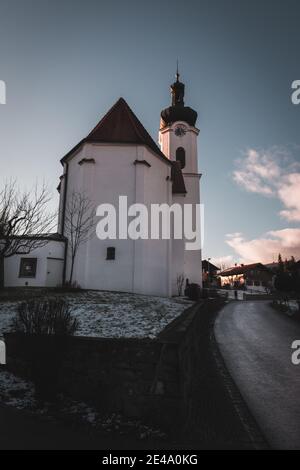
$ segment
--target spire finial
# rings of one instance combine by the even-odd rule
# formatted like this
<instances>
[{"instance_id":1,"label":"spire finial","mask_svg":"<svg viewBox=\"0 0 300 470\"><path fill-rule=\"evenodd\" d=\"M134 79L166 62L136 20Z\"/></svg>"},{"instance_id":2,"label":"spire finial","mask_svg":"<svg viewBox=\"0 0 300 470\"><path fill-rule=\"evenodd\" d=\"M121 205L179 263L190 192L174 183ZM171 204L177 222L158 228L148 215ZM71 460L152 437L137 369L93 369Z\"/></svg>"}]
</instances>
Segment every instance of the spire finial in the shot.
<instances>
[{"instance_id":1,"label":"spire finial","mask_svg":"<svg viewBox=\"0 0 300 470\"><path fill-rule=\"evenodd\" d=\"M172 106L183 105L184 105L184 88L185 88L184 84L180 82L179 77L180 77L178 59L177 60L177 64L176 73L175 78L176 76L176 81L171 85L172 105Z\"/></svg>"},{"instance_id":2,"label":"spire finial","mask_svg":"<svg viewBox=\"0 0 300 470\"><path fill-rule=\"evenodd\" d=\"M179 80L180 75L179 72L179 62L177 57L177 64L176 73L176 77L177 83Z\"/></svg>"}]
</instances>

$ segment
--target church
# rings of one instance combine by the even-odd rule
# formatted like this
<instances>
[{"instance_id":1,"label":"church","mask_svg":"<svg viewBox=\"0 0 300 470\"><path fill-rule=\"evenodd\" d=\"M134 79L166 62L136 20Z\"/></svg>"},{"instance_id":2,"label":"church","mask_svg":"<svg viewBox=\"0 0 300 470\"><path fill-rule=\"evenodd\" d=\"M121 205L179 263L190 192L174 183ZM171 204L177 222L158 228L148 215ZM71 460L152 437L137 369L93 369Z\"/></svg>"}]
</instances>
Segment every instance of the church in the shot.
<instances>
[{"instance_id":1,"label":"church","mask_svg":"<svg viewBox=\"0 0 300 470\"><path fill-rule=\"evenodd\" d=\"M83 139L60 160L63 169L58 188L60 196L57 233L46 236L45 244L25 256L17 255L5 261L5 286L43 286L54 287L62 284L70 278L71 261L69 243L65 225L67 208L73 193L81 193L96 204L105 203L117 206L120 195L126 196L129 204L142 204L148 207L154 204L178 204L183 207L186 203L195 206L200 203L200 174L198 170L197 141L199 130L196 126L197 112L184 104L185 85L181 82L178 70L175 81L171 86L171 105L161 111L158 144L151 137L124 99L120 98L87 136ZM83 289L92 289L130 292L150 295L169 296L178 294L178 280L180 276L192 283L202 284L201 249L186 251L185 239L176 239L172 236L168 239L116 239L99 240L96 234L79 247L74 266L72 280Z\"/></svg>"}]
</instances>

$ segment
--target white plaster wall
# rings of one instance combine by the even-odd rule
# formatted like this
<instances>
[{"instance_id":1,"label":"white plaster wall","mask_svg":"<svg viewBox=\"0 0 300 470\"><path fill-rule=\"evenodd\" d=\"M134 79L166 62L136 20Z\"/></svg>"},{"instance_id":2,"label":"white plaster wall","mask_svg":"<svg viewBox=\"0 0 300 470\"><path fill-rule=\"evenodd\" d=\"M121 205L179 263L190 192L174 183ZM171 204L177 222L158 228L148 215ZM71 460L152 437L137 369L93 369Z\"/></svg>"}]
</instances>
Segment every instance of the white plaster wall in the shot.
<instances>
[{"instance_id":1,"label":"white plaster wall","mask_svg":"<svg viewBox=\"0 0 300 470\"><path fill-rule=\"evenodd\" d=\"M64 259L52 258L47 257L47 261L46 278L46 282L45 282L47 287L56 287L62 284L62 276L64 264Z\"/></svg>"},{"instance_id":2,"label":"white plaster wall","mask_svg":"<svg viewBox=\"0 0 300 470\"><path fill-rule=\"evenodd\" d=\"M177 280L177 276L184 273L185 280L188 279L190 283L196 283L202 286L202 269L201 250L193 250L189 251L185 249L185 243L190 241L184 238L181 240L173 240L172 255L172 295L178 295ZM199 178L193 177L194 178L189 178L185 181L187 192L186 196L173 194L173 203L177 203L182 206L182 210L184 213L184 204L195 204L195 201L199 200Z\"/></svg>"},{"instance_id":3,"label":"white plaster wall","mask_svg":"<svg viewBox=\"0 0 300 470\"><path fill-rule=\"evenodd\" d=\"M198 129L193 127L182 121L179 121L164 129L161 130L159 138L160 143L162 152L169 158L172 160L176 160L176 152L177 148L182 147L185 149L186 155L186 167L184 168L184 172L189 173L198 173L197 150L197 137L199 133ZM175 129L179 124L185 127L187 131L185 135L181 136L176 136Z\"/></svg>"},{"instance_id":4,"label":"white plaster wall","mask_svg":"<svg viewBox=\"0 0 300 470\"><path fill-rule=\"evenodd\" d=\"M64 242L49 240L44 246L34 250L28 255L16 255L5 259L5 286L8 287L27 286L40 287L48 285L49 286L54 287L62 284L62 271L63 263L58 261L60 268L56 270L56 280L52 276L53 282L47 284L47 268L48 262L47 258L54 258L63 259L64 255ZM31 278L19 277L20 263L21 258L37 258L37 263L36 278Z\"/></svg>"},{"instance_id":5,"label":"white plaster wall","mask_svg":"<svg viewBox=\"0 0 300 470\"><path fill-rule=\"evenodd\" d=\"M177 278L179 275L183 274L186 279L184 263L185 242L184 239L173 239L172 244L172 295L178 295ZM180 204L182 209L186 199L185 195L177 194L173 194L173 204ZM183 288L183 290L185 286L185 282Z\"/></svg>"},{"instance_id":6,"label":"white plaster wall","mask_svg":"<svg viewBox=\"0 0 300 470\"><path fill-rule=\"evenodd\" d=\"M190 126L183 121L179 121L160 131L159 139L162 150L169 159L176 160L176 148L181 147L185 148L186 165L183 171L184 178L187 194L183 197L178 195L174 195L173 202L179 201L183 204L200 204L200 178L198 168L197 137L199 133L198 129ZM201 250L194 250L188 251L184 249L185 241L174 240L172 254L173 262L172 273L172 292L175 296L177 292L177 274L184 272L185 276L192 283L196 283L202 286L202 269ZM184 125L187 131L185 135L181 136L176 136L175 129L179 125Z\"/></svg>"},{"instance_id":7,"label":"white plaster wall","mask_svg":"<svg viewBox=\"0 0 300 470\"><path fill-rule=\"evenodd\" d=\"M170 190L170 183L166 180L170 173L170 166L155 155L145 147L133 145L85 144L83 148L69 160L69 168L67 192L67 201L73 190L85 192L96 206L102 203L109 203L118 208L119 195L126 195L128 199L128 205L135 203L144 203L148 205L152 202L167 203ZM86 288L132 292L159 295L170 295L170 276L167 262L169 241L135 240L100 240L95 236L80 248L75 263L73 280L78 282L82 288ZM116 247L116 260L106 260L106 249L110 246ZM93 158L95 163L77 164L83 158ZM142 164L134 165L136 159L148 161L150 168ZM68 256L67 271L67 280L70 270L70 260Z\"/></svg>"},{"instance_id":8,"label":"white plaster wall","mask_svg":"<svg viewBox=\"0 0 300 470\"><path fill-rule=\"evenodd\" d=\"M190 283L196 283L202 286L202 268L201 249L197 250L185 250L184 257L184 272ZM185 184L187 192L184 203L187 204L200 204L199 182L200 182L198 174L193 175L189 174L190 175L184 175ZM195 222L196 208L195 206L193 217ZM199 227L200 233L201 235L201 227Z\"/></svg>"},{"instance_id":9,"label":"white plaster wall","mask_svg":"<svg viewBox=\"0 0 300 470\"><path fill-rule=\"evenodd\" d=\"M172 258L172 240L152 240L150 239L144 242L144 272L147 272L147 276L144 280L144 291L150 293L171 296ZM163 162L150 152L146 151L145 159L151 164L151 168L145 167L145 180L144 191L146 204L150 214L151 208L151 204L164 204L162 203L172 204L171 166Z\"/></svg>"}]
</instances>

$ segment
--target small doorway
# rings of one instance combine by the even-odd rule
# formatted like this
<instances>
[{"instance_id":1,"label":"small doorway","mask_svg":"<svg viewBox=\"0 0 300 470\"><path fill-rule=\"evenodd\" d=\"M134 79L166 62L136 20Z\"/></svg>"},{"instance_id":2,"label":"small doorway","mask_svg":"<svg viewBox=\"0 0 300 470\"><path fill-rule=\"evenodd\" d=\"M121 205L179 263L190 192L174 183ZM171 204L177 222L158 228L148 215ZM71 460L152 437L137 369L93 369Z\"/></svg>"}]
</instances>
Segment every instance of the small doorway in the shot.
<instances>
[{"instance_id":1,"label":"small doorway","mask_svg":"<svg viewBox=\"0 0 300 470\"><path fill-rule=\"evenodd\" d=\"M46 286L49 287L56 287L62 284L63 268L63 266L64 260L59 258L47 258L47 267L46 282Z\"/></svg>"}]
</instances>

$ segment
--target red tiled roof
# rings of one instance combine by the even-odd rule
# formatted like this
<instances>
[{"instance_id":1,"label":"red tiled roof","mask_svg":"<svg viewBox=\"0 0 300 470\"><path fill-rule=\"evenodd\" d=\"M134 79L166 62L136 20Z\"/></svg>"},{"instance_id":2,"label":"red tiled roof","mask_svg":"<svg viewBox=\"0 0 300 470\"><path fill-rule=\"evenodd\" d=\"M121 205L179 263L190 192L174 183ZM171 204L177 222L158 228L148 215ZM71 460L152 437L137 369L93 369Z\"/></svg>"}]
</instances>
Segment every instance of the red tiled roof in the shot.
<instances>
[{"instance_id":1,"label":"red tiled roof","mask_svg":"<svg viewBox=\"0 0 300 470\"><path fill-rule=\"evenodd\" d=\"M254 264L243 265L232 267L227 269L223 271L218 275L223 276L231 276L235 275L244 274L252 270L256 270L269 271L267 267L266 267L261 263L252 263Z\"/></svg>"},{"instance_id":2,"label":"red tiled roof","mask_svg":"<svg viewBox=\"0 0 300 470\"><path fill-rule=\"evenodd\" d=\"M120 98L101 120L91 132L69 152L61 159L62 163L75 151L84 143L89 142L118 143L122 143L140 145L145 145L166 162L170 164L170 161L162 152L123 98Z\"/></svg>"}]
</instances>

